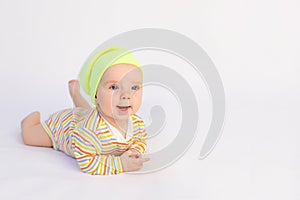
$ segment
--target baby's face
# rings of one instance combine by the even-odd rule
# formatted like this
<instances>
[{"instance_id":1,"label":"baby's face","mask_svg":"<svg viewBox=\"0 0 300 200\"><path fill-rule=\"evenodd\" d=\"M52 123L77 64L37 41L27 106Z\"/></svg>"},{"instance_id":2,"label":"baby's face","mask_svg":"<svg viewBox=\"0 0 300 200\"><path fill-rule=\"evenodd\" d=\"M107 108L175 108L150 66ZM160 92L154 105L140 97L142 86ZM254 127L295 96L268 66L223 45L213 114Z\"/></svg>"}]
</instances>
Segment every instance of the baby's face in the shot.
<instances>
[{"instance_id":1,"label":"baby's face","mask_svg":"<svg viewBox=\"0 0 300 200\"><path fill-rule=\"evenodd\" d=\"M137 67L133 65L127 64L119 64L111 67L105 72L99 85L97 92L95 101L99 108L102 115L107 118L112 118L118 121L123 120L127 120L129 116L137 112L141 104L142 96L142 71Z\"/></svg>"}]
</instances>

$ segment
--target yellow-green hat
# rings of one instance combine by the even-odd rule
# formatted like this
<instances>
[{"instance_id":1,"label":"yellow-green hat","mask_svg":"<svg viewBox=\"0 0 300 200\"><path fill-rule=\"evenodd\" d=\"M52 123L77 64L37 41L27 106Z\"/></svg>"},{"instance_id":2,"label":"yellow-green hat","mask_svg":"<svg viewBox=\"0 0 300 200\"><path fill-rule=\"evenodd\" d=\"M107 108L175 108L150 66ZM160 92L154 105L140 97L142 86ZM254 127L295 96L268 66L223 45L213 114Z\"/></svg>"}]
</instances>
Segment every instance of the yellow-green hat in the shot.
<instances>
[{"instance_id":1,"label":"yellow-green hat","mask_svg":"<svg viewBox=\"0 0 300 200\"><path fill-rule=\"evenodd\" d=\"M118 47L110 47L95 53L87 59L82 68L80 72L80 84L86 94L90 95L92 103L95 104L95 96L97 92L99 84L105 71L110 67L117 64L131 64L139 67L141 66L137 59L129 51L124 48Z\"/></svg>"}]
</instances>

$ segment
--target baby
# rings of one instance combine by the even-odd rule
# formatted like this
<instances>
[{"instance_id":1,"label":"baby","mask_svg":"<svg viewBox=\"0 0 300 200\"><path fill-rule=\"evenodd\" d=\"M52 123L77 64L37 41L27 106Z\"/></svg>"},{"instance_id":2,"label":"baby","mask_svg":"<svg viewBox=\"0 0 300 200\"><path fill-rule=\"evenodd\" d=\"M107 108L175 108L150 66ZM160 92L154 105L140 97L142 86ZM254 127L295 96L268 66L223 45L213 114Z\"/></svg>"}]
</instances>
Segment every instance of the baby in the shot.
<instances>
[{"instance_id":1,"label":"baby","mask_svg":"<svg viewBox=\"0 0 300 200\"><path fill-rule=\"evenodd\" d=\"M35 112L30 114L21 123L23 143L27 145L47 147L52 147L56 150L62 151L66 154L76 159L81 170L86 173L93 175L106 175L138 170L142 168L144 162L146 162L150 159L142 157L146 150L146 143L147 135L145 130L143 121L136 113L141 105L142 95L143 73L139 63L133 55L125 49L117 47L112 47L96 53L86 61L80 73L80 83L83 89L91 97L91 101L96 106L92 108L81 95L79 83L76 79L69 82L69 87L70 93L76 108L72 109L68 109L52 114L47 121L40 121L40 112Z\"/></svg>"}]
</instances>

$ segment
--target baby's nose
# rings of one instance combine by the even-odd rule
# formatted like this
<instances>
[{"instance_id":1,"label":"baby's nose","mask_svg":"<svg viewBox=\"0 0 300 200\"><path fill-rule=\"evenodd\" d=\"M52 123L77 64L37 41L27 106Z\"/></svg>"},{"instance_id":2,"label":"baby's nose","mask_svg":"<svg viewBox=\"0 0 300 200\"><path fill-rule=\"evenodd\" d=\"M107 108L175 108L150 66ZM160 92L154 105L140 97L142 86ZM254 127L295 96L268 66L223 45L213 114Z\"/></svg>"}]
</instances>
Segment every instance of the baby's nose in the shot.
<instances>
[{"instance_id":1,"label":"baby's nose","mask_svg":"<svg viewBox=\"0 0 300 200\"><path fill-rule=\"evenodd\" d=\"M128 92L123 92L121 96L121 99L130 99L130 93Z\"/></svg>"},{"instance_id":2,"label":"baby's nose","mask_svg":"<svg viewBox=\"0 0 300 200\"><path fill-rule=\"evenodd\" d=\"M130 99L130 97L128 96L122 96L121 99Z\"/></svg>"}]
</instances>

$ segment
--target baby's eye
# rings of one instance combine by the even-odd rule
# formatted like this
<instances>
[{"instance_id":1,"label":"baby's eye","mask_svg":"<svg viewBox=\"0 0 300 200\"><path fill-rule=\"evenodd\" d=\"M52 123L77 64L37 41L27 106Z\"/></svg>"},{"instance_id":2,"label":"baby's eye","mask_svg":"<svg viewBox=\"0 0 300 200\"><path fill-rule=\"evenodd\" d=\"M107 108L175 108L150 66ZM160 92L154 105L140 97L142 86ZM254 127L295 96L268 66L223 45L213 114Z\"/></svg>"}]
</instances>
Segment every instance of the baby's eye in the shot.
<instances>
[{"instance_id":1,"label":"baby's eye","mask_svg":"<svg viewBox=\"0 0 300 200\"><path fill-rule=\"evenodd\" d=\"M116 90L120 88L116 85L113 85L109 87L109 89L114 90Z\"/></svg>"},{"instance_id":2,"label":"baby's eye","mask_svg":"<svg viewBox=\"0 0 300 200\"><path fill-rule=\"evenodd\" d=\"M139 86L138 85L134 85L133 87L132 85L132 90L138 90L139 88Z\"/></svg>"}]
</instances>

